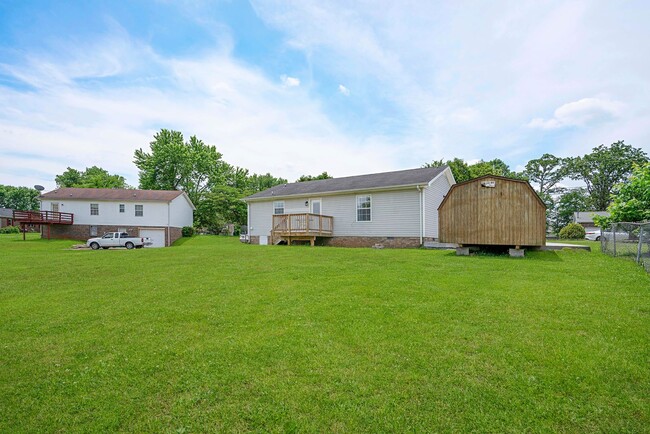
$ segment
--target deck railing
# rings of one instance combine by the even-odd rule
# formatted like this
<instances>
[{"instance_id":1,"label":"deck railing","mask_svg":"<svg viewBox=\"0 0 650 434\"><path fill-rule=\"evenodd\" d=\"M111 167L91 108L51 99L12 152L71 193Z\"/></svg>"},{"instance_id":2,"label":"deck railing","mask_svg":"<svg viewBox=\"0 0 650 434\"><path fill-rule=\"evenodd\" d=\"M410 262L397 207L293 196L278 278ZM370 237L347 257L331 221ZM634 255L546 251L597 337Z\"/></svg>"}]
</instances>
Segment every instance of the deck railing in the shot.
<instances>
[{"instance_id":1,"label":"deck railing","mask_svg":"<svg viewBox=\"0 0 650 434\"><path fill-rule=\"evenodd\" d=\"M272 231L274 235L287 236L332 236L333 232L333 217L329 216L307 213L291 214L273 215L273 227Z\"/></svg>"},{"instance_id":2,"label":"deck railing","mask_svg":"<svg viewBox=\"0 0 650 434\"><path fill-rule=\"evenodd\" d=\"M13 210L13 220L18 223L29 224L73 224L74 220L74 216L72 213L68 213L49 211L23 211Z\"/></svg>"}]
</instances>

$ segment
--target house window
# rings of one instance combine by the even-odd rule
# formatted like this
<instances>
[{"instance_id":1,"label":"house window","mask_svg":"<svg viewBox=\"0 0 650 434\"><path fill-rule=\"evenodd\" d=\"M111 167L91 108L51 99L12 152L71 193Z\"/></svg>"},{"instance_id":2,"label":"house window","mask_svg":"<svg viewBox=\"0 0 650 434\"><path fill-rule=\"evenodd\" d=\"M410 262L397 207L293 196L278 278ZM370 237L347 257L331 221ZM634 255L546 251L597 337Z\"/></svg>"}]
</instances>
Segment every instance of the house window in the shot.
<instances>
[{"instance_id":1,"label":"house window","mask_svg":"<svg viewBox=\"0 0 650 434\"><path fill-rule=\"evenodd\" d=\"M90 226L90 236L97 236L98 230L97 226Z\"/></svg>"},{"instance_id":2,"label":"house window","mask_svg":"<svg viewBox=\"0 0 650 434\"><path fill-rule=\"evenodd\" d=\"M143 205L135 205L135 216L138 217L142 217L143 215Z\"/></svg>"},{"instance_id":3,"label":"house window","mask_svg":"<svg viewBox=\"0 0 650 434\"><path fill-rule=\"evenodd\" d=\"M59 212L59 203L51 203L51 211L54 212Z\"/></svg>"},{"instance_id":4,"label":"house window","mask_svg":"<svg viewBox=\"0 0 650 434\"><path fill-rule=\"evenodd\" d=\"M125 211L125 204L119 204L119 213L124 213Z\"/></svg>"},{"instance_id":5,"label":"house window","mask_svg":"<svg viewBox=\"0 0 650 434\"><path fill-rule=\"evenodd\" d=\"M90 215L93 216L99 215L99 204L92 204L91 202L90 207Z\"/></svg>"},{"instance_id":6,"label":"house window","mask_svg":"<svg viewBox=\"0 0 650 434\"><path fill-rule=\"evenodd\" d=\"M274 213L276 215L284 214L284 201L276 201L273 203Z\"/></svg>"},{"instance_id":7,"label":"house window","mask_svg":"<svg viewBox=\"0 0 650 434\"><path fill-rule=\"evenodd\" d=\"M361 195L357 196L357 200L356 204L357 210L357 221L362 222L371 221L371 195Z\"/></svg>"}]
</instances>

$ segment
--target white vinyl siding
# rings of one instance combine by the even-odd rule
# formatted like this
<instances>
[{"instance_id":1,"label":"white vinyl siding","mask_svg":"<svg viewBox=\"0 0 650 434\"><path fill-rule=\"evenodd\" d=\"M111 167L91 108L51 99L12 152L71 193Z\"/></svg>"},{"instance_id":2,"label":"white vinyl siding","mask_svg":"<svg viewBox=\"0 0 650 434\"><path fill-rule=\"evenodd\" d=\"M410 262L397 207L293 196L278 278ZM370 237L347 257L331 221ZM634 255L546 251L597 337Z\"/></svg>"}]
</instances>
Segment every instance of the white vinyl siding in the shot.
<instances>
[{"instance_id":1,"label":"white vinyl siding","mask_svg":"<svg viewBox=\"0 0 650 434\"><path fill-rule=\"evenodd\" d=\"M447 177L444 173L436 179L431 185L424 189L425 215L425 232L424 236L428 238L438 238L439 235L438 230L439 226L438 219L438 209L444 197L448 193L451 186Z\"/></svg>"},{"instance_id":2,"label":"white vinyl siding","mask_svg":"<svg viewBox=\"0 0 650 434\"><path fill-rule=\"evenodd\" d=\"M60 212L74 213L74 225L102 225L136 227L152 226L159 227L166 227L169 221L171 227L191 226L193 219L193 211L189 201L181 194L170 203L163 201L138 202L139 205L147 205L142 217L136 217L134 210L135 203L123 200L115 201L91 201L99 205L100 215L92 217L89 213L89 206L90 200L56 200L59 205ZM41 210L49 210L53 201L47 200L41 200ZM123 203L126 209L125 213L119 213L119 206Z\"/></svg>"},{"instance_id":3,"label":"white vinyl siding","mask_svg":"<svg viewBox=\"0 0 650 434\"><path fill-rule=\"evenodd\" d=\"M372 222L357 222L357 193L330 196L322 196L322 214L334 217L333 224L334 236L420 237L420 223L419 208L420 194L415 187L406 190L401 190L382 192L372 192L371 197ZM249 231L251 236L268 236L271 230L274 207L273 200L261 202L250 202L250 226ZM305 204L307 198L285 199L285 213L306 213L310 210Z\"/></svg>"}]
</instances>

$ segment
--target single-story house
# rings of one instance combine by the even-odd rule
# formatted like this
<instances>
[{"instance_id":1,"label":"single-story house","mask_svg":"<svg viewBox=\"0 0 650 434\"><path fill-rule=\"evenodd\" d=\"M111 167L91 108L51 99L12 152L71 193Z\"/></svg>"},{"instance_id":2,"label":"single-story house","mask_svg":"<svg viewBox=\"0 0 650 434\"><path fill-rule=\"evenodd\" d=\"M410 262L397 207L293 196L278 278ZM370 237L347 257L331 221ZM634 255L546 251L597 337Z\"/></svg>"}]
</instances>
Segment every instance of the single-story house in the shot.
<instances>
[{"instance_id":1,"label":"single-story house","mask_svg":"<svg viewBox=\"0 0 650 434\"><path fill-rule=\"evenodd\" d=\"M154 247L168 246L182 236L182 226L192 226L194 206L187 195L181 191L120 189L70 188L60 188L41 195L39 199L41 203L41 211L48 211L54 213L71 213L73 224L63 225L51 224L51 238L63 238L81 240L100 235L106 232L127 232L132 235L152 238Z\"/></svg>"},{"instance_id":2,"label":"single-story house","mask_svg":"<svg viewBox=\"0 0 650 434\"><path fill-rule=\"evenodd\" d=\"M581 212L574 212L573 217L573 222L581 225L586 229L598 229L594 222L594 216L610 217L610 213L606 211L583 211Z\"/></svg>"},{"instance_id":3,"label":"single-story house","mask_svg":"<svg viewBox=\"0 0 650 434\"><path fill-rule=\"evenodd\" d=\"M444 196L455 182L452 172L447 166L432 168L423 168L278 185L244 198L248 208L248 221L249 241L254 244L275 244L300 240L332 246L366 247L380 244L386 247L418 247L426 241L438 239L438 207Z\"/></svg>"}]
</instances>

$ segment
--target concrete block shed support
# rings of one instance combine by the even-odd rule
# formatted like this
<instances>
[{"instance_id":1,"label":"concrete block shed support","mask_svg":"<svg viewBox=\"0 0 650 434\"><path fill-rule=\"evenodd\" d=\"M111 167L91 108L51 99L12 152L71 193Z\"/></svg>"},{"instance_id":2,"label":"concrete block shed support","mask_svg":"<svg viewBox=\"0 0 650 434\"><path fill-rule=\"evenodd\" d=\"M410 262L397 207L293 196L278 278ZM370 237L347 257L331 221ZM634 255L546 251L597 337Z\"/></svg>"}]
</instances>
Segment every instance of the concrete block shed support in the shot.
<instances>
[{"instance_id":1,"label":"concrete block shed support","mask_svg":"<svg viewBox=\"0 0 650 434\"><path fill-rule=\"evenodd\" d=\"M510 257L524 257L525 253L525 249L511 248L510 247L509 252Z\"/></svg>"},{"instance_id":2,"label":"concrete block shed support","mask_svg":"<svg viewBox=\"0 0 650 434\"><path fill-rule=\"evenodd\" d=\"M468 256L470 255L470 251L469 247L460 247L456 248L456 255L459 256Z\"/></svg>"}]
</instances>

